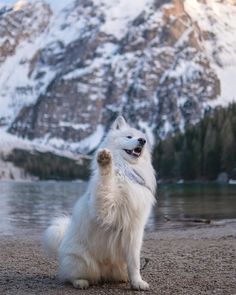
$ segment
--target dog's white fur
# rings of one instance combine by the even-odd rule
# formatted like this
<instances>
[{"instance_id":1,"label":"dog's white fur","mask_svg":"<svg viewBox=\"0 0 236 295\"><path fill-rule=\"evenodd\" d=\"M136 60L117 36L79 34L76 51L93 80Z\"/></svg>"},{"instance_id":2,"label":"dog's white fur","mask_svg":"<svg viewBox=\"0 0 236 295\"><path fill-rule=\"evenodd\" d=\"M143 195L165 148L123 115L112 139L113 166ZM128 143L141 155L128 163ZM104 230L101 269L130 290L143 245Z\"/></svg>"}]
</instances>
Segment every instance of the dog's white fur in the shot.
<instances>
[{"instance_id":1,"label":"dog's white fur","mask_svg":"<svg viewBox=\"0 0 236 295\"><path fill-rule=\"evenodd\" d=\"M155 174L151 162L150 152L147 143L143 149L141 155L137 158L127 154L124 149L133 149L137 146L138 138L145 138L144 134L139 131L128 126L123 117L119 116L114 123L97 154L93 162L93 173L86 193L77 201L71 218L64 217L55 220L45 233L44 240L46 247L49 251L58 255L59 259L60 277L65 281L70 281L75 288L85 288L100 281L125 281L129 279L133 288L139 290L145 290L150 287L140 276L140 253L143 237L144 228L152 206L155 201L154 195L156 187Z\"/></svg>"}]
</instances>

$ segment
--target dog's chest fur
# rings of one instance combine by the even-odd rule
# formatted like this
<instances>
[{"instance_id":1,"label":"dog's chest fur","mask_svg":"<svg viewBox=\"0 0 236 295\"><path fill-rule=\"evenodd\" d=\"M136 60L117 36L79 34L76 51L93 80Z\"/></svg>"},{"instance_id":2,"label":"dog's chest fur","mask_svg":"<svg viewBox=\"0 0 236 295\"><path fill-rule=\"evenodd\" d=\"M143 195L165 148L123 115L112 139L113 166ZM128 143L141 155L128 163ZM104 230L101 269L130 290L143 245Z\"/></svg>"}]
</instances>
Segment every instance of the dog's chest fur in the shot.
<instances>
[{"instance_id":1,"label":"dog's chest fur","mask_svg":"<svg viewBox=\"0 0 236 295\"><path fill-rule=\"evenodd\" d=\"M133 225L135 221L134 219L138 219L138 223L146 218L142 215L147 215L147 210L148 212L152 204L153 196L151 190L146 183L144 177L141 175L134 169L128 165L122 164L115 164L115 174L117 190L118 198L122 201L119 203L120 207L120 212L121 216L125 215L125 219L127 223L127 215L129 218L134 220L129 220Z\"/></svg>"}]
</instances>

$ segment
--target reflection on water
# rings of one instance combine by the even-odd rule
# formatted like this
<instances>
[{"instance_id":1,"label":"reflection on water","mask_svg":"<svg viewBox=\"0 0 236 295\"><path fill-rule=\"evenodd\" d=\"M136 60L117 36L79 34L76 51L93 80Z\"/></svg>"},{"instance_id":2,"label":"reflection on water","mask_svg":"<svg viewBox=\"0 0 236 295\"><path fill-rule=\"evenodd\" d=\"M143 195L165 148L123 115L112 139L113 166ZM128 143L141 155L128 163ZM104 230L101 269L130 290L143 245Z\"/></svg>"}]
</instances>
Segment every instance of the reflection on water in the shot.
<instances>
[{"instance_id":1,"label":"reflection on water","mask_svg":"<svg viewBox=\"0 0 236 295\"><path fill-rule=\"evenodd\" d=\"M30 230L30 232L41 231L47 226L52 218L63 214L67 214L71 212L72 208L76 201L85 191L87 184L83 182L56 182L52 181L32 182L15 182L0 182L0 233L13 234L17 233L18 231L25 232L24 230Z\"/></svg>"},{"instance_id":2,"label":"reflection on water","mask_svg":"<svg viewBox=\"0 0 236 295\"><path fill-rule=\"evenodd\" d=\"M87 184L83 182L0 182L0 234L10 234L37 233L42 231L49 223L53 217L71 213L72 208L76 201L85 191ZM197 219L226 220L236 218L236 186L205 185L187 185L161 185L158 189L158 200L157 205L154 209L148 223L147 230L165 229L178 227L182 228L188 226L197 226L192 220Z\"/></svg>"},{"instance_id":3,"label":"reflection on water","mask_svg":"<svg viewBox=\"0 0 236 295\"><path fill-rule=\"evenodd\" d=\"M160 228L170 228L196 226L200 225L202 220L202 225L207 224L203 221L210 221L215 224L222 224L222 221L229 221L236 218L236 185L203 184L179 184L163 185L165 184L159 186L158 190L157 205L154 209L151 217L149 221L149 227L153 230Z\"/></svg>"}]
</instances>

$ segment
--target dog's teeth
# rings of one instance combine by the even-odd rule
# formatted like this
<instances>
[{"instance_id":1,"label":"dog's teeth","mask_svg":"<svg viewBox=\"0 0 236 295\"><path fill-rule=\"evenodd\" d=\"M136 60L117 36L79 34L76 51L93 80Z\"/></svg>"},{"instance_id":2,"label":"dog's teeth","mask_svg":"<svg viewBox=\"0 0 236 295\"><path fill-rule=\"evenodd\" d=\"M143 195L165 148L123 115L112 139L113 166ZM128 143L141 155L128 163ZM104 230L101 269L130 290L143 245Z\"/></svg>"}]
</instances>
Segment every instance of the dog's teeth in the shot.
<instances>
[{"instance_id":1,"label":"dog's teeth","mask_svg":"<svg viewBox=\"0 0 236 295\"><path fill-rule=\"evenodd\" d=\"M135 157L139 157L141 154L142 149L138 147L133 150L129 150L125 149L126 153Z\"/></svg>"},{"instance_id":2,"label":"dog's teeth","mask_svg":"<svg viewBox=\"0 0 236 295\"><path fill-rule=\"evenodd\" d=\"M132 154L133 155L137 157L141 156L140 155L140 153L138 152L133 151Z\"/></svg>"}]
</instances>

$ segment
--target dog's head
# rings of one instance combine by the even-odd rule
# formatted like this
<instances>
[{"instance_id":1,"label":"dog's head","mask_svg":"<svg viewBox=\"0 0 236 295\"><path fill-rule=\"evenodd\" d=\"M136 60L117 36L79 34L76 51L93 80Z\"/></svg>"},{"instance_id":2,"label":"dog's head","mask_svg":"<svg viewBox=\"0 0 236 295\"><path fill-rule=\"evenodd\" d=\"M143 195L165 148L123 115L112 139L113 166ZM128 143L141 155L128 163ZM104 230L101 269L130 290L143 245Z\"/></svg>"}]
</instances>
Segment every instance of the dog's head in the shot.
<instances>
[{"instance_id":1,"label":"dog's head","mask_svg":"<svg viewBox=\"0 0 236 295\"><path fill-rule=\"evenodd\" d=\"M107 137L106 143L111 150L114 155L119 155L127 161L131 163L135 163L141 158L146 156L149 151L147 145L147 140L145 134L138 130L133 128L128 125L123 117L119 116L115 121L112 126L110 131Z\"/></svg>"}]
</instances>

